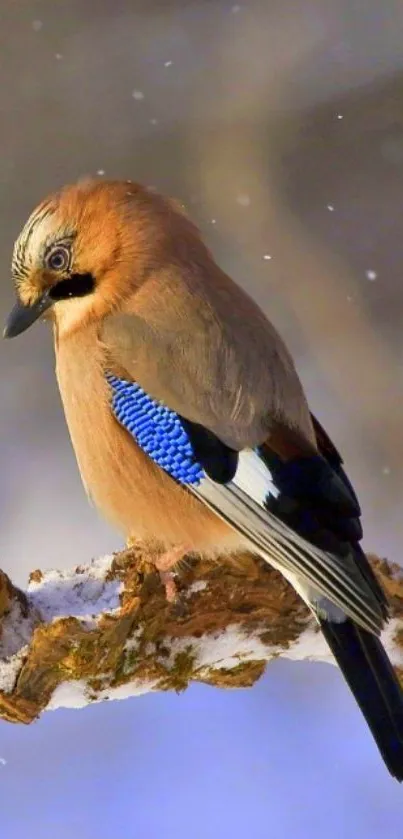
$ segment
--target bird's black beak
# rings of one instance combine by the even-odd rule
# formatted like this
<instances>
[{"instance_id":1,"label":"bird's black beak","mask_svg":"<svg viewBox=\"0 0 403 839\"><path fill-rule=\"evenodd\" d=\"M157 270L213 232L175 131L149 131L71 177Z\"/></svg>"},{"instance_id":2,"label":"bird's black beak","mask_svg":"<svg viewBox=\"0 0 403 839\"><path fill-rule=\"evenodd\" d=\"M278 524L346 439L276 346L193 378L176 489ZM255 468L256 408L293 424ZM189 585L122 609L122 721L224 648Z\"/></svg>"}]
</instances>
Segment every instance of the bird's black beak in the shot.
<instances>
[{"instance_id":1,"label":"bird's black beak","mask_svg":"<svg viewBox=\"0 0 403 839\"><path fill-rule=\"evenodd\" d=\"M49 295L49 290L46 290L31 306L25 306L19 300L15 305L11 311L4 327L3 334L3 338L12 338L20 334L30 327L54 302Z\"/></svg>"}]
</instances>

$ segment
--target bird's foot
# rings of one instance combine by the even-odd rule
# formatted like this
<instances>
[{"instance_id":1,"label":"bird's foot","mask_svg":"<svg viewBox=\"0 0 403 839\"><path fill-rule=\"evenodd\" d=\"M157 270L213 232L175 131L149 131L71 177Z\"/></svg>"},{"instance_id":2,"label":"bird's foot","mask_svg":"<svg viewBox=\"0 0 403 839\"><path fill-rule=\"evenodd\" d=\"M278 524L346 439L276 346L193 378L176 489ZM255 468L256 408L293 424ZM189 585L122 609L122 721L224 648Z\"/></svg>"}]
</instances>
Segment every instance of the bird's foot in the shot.
<instances>
[{"instance_id":1,"label":"bird's foot","mask_svg":"<svg viewBox=\"0 0 403 839\"><path fill-rule=\"evenodd\" d=\"M165 552L155 559L155 565L159 573L162 584L164 585L166 598L169 603L174 603L177 599L178 593L174 578L174 572L173 570L177 564L188 552L188 547L184 545L178 545Z\"/></svg>"},{"instance_id":2,"label":"bird's foot","mask_svg":"<svg viewBox=\"0 0 403 839\"><path fill-rule=\"evenodd\" d=\"M174 579L174 575L172 572L168 572L160 571L159 574L160 578L165 590L165 595L167 602L172 604L176 602L178 597L178 590Z\"/></svg>"}]
</instances>

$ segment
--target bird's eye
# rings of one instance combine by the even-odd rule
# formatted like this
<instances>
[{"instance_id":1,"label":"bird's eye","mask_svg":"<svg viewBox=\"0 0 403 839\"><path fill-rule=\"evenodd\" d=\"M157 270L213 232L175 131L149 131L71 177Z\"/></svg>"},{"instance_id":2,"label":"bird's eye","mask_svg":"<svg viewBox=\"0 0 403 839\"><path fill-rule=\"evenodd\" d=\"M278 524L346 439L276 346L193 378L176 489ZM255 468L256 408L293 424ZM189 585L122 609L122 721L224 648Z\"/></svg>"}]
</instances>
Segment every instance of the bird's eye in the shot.
<instances>
[{"instance_id":1,"label":"bird's eye","mask_svg":"<svg viewBox=\"0 0 403 839\"><path fill-rule=\"evenodd\" d=\"M66 270L69 266L70 260L70 252L68 248L64 246L58 246L54 248L47 254L45 259L47 268L51 269L50 270L58 272Z\"/></svg>"}]
</instances>

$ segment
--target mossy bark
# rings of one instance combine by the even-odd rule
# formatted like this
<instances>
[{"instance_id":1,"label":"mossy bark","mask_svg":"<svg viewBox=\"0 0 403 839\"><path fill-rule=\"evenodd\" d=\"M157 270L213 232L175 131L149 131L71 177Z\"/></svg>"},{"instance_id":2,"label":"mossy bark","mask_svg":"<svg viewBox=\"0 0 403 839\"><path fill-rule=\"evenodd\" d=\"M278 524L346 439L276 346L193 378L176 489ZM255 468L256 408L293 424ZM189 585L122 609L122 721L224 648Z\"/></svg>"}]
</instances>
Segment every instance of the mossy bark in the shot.
<instances>
[{"instance_id":1,"label":"mossy bark","mask_svg":"<svg viewBox=\"0 0 403 839\"><path fill-rule=\"evenodd\" d=\"M14 587L4 573L0 572L0 669L10 667L13 677L6 689L0 691L0 717L11 722L30 723L48 707L58 686L71 682L84 684L87 703L113 697L118 688L135 686L150 690L184 690L192 680L224 688L250 687L262 674L269 660L283 653L291 657L303 632L305 641L300 658L324 658L315 652L316 628L306 608L282 577L253 556L246 554L235 562L227 559L213 563L191 560L178 573L179 600L173 606L167 603L149 550L139 543L130 550L113 556L105 573L105 584L114 580L121 585L118 608L93 614L91 622L72 616L44 619L53 609L38 610L30 595ZM393 662L400 666L400 650L403 656L403 579L401 569L373 556L372 561L391 600L394 632L388 641ZM9 653L6 642L12 632L22 640ZM86 568L71 571L69 586L76 577L81 583ZM47 576L36 570L31 576L31 583L37 583ZM54 590L50 585L46 597L52 598ZM88 612L97 606L87 602Z\"/></svg>"}]
</instances>

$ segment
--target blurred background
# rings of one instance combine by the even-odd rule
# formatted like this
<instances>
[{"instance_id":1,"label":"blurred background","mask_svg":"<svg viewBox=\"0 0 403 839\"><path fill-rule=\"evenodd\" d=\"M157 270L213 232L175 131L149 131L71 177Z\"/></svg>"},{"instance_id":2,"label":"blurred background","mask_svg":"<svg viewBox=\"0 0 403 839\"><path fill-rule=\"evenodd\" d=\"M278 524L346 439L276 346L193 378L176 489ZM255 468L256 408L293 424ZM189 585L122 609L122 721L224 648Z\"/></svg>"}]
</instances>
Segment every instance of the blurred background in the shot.
<instances>
[{"instance_id":1,"label":"blurred background","mask_svg":"<svg viewBox=\"0 0 403 839\"><path fill-rule=\"evenodd\" d=\"M367 547L399 563L403 541L403 342L402 338L403 76L403 4L395 0L248 0L235 4L228 0L2 0L0 11L0 209L1 315L3 320L14 300L9 273L12 244L29 212L46 193L84 174L138 180L183 200L223 267L259 301L283 334L295 356L313 409L342 451L363 503ZM1 826L6 839L71 839L186 839L262 837L402 839L403 799L399 786L388 777L361 718L335 667L275 662L254 690L228 692L195 686L180 696L154 695L78 710L50 712L28 729L0 723ZM42 323L18 340L2 345L0 354L1 510L1 567L21 586L32 568L69 567L122 545L89 506L79 480L56 389L50 333Z\"/></svg>"}]
</instances>

